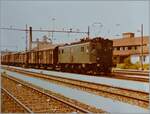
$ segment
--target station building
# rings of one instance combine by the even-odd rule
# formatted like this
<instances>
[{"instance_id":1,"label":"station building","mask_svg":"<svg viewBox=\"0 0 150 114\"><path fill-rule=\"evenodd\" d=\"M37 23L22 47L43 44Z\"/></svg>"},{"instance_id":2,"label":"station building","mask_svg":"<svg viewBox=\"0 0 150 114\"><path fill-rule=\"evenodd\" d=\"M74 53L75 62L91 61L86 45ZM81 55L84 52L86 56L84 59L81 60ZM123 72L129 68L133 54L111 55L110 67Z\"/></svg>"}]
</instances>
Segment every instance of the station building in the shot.
<instances>
[{"instance_id":1,"label":"station building","mask_svg":"<svg viewBox=\"0 0 150 114\"><path fill-rule=\"evenodd\" d=\"M143 54L142 53L142 39L140 35L140 37L136 37L135 38L134 33L128 32L127 33L123 33L122 36L124 37L117 39L113 39L113 60L114 64L123 63L125 59L125 58L129 57L131 62L131 63L135 64L133 63L141 62L141 60L143 60L143 64L149 64L150 60L149 62L149 36L143 36ZM142 54L143 55L143 59L140 58L142 58Z\"/></svg>"}]
</instances>

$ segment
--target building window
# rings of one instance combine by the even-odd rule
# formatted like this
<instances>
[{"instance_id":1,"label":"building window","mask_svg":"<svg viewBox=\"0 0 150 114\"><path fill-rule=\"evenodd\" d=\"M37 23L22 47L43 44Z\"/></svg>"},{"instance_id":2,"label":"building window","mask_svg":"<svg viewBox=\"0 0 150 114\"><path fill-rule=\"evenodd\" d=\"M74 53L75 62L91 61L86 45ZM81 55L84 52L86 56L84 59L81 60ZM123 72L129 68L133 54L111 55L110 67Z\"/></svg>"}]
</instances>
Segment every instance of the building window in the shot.
<instances>
[{"instance_id":1,"label":"building window","mask_svg":"<svg viewBox=\"0 0 150 114\"><path fill-rule=\"evenodd\" d=\"M84 47L81 47L81 52L84 52Z\"/></svg>"},{"instance_id":2,"label":"building window","mask_svg":"<svg viewBox=\"0 0 150 114\"><path fill-rule=\"evenodd\" d=\"M120 47L117 47L117 50L120 50Z\"/></svg>"},{"instance_id":3,"label":"building window","mask_svg":"<svg viewBox=\"0 0 150 114\"><path fill-rule=\"evenodd\" d=\"M125 50L128 50L128 47L125 47Z\"/></svg>"},{"instance_id":4,"label":"building window","mask_svg":"<svg viewBox=\"0 0 150 114\"><path fill-rule=\"evenodd\" d=\"M146 56L143 56L143 60L145 63L146 57Z\"/></svg>"},{"instance_id":5,"label":"building window","mask_svg":"<svg viewBox=\"0 0 150 114\"><path fill-rule=\"evenodd\" d=\"M87 46L86 49L86 53L89 53L89 46Z\"/></svg>"},{"instance_id":6,"label":"building window","mask_svg":"<svg viewBox=\"0 0 150 114\"><path fill-rule=\"evenodd\" d=\"M115 48L114 46L114 50L117 50L116 46Z\"/></svg>"},{"instance_id":7,"label":"building window","mask_svg":"<svg viewBox=\"0 0 150 114\"><path fill-rule=\"evenodd\" d=\"M120 47L120 51L124 50L123 49L123 47Z\"/></svg>"},{"instance_id":8,"label":"building window","mask_svg":"<svg viewBox=\"0 0 150 114\"><path fill-rule=\"evenodd\" d=\"M123 48L124 51L125 49L125 47L121 47Z\"/></svg>"},{"instance_id":9,"label":"building window","mask_svg":"<svg viewBox=\"0 0 150 114\"><path fill-rule=\"evenodd\" d=\"M131 50L131 47L128 47L129 50Z\"/></svg>"},{"instance_id":10,"label":"building window","mask_svg":"<svg viewBox=\"0 0 150 114\"><path fill-rule=\"evenodd\" d=\"M134 45L132 48L131 46L132 50L136 50L135 49Z\"/></svg>"},{"instance_id":11,"label":"building window","mask_svg":"<svg viewBox=\"0 0 150 114\"><path fill-rule=\"evenodd\" d=\"M62 53L63 55L64 51L62 48Z\"/></svg>"}]
</instances>

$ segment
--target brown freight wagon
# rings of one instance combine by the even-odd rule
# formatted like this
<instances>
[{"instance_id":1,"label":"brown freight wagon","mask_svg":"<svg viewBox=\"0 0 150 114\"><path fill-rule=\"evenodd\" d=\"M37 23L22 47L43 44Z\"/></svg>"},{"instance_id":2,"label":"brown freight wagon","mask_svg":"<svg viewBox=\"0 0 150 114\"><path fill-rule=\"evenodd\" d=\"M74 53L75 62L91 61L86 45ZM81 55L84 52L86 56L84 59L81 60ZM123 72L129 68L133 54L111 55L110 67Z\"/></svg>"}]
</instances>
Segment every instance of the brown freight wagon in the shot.
<instances>
[{"instance_id":1,"label":"brown freight wagon","mask_svg":"<svg viewBox=\"0 0 150 114\"><path fill-rule=\"evenodd\" d=\"M34 67L41 68L39 67L44 68L49 68L47 67L51 68L55 68L56 64L57 66L58 58L58 47L56 46L50 46L50 47L37 50L36 50L29 52L28 53L29 56L28 63L29 66Z\"/></svg>"},{"instance_id":2,"label":"brown freight wagon","mask_svg":"<svg viewBox=\"0 0 150 114\"><path fill-rule=\"evenodd\" d=\"M15 55L16 54L12 53L10 55L10 64L13 65L14 65L15 59Z\"/></svg>"},{"instance_id":3,"label":"brown freight wagon","mask_svg":"<svg viewBox=\"0 0 150 114\"><path fill-rule=\"evenodd\" d=\"M20 52L19 55L19 61L18 59L19 66L24 66L22 65L26 64L26 57L25 57L27 53L25 52Z\"/></svg>"},{"instance_id":4,"label":"brown freight wagon","mask_svg":"<svg viewBox=\"0 0 150 114\"><path fill-rule=\"evenodd\" d=\"M14 54L10 52L8 53L3 55L2 62L5 64L13 64L14 60L14 57L13 59L14 56L11 56Z\"/></svg>"}]
</instances>

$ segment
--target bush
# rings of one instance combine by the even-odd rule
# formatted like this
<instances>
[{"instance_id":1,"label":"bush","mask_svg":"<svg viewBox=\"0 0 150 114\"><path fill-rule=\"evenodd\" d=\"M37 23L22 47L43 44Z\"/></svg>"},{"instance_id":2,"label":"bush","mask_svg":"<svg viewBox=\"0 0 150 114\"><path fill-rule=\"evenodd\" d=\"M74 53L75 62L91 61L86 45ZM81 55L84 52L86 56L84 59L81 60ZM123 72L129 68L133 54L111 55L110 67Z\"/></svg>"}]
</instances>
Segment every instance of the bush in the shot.
<instances>
[{"instance_id":1,"label":"bush","mask_svg":"<svg viewBox=\"0 0 150 114\"><path fill-rule=\"evenodd\" d=\"M121 64L117 64L117 66L115 67L123 69L125 68L125 64L123 63Z\"/></svg>"},{"instance_id":2,"label":"bush","mask_svg":"<svg viewBox=\"0 0 150 114\"><path fill-rule=\"evenodd\" d=\"M139 62L135 62L137 63L133 64L130 62L130 58L126 58L124 61L124 63L119 64L118 63L116 67L118 68L125 69L137 69L137 70L141 69L141 63ZM144 64L143 66L144 70L149 70L150 69L150 65L148 64Z\"/></svg>"},{"instance_id":3,"label":"bush","mask_svg":"<svg viewBox=\"0 0 150 114\"><path fill-rule=\"evenodd\" d=\"M141 67L141 65L139 64L132 64L128 65L124 63L120 63L122 64L117 64L116 68L127 69L135 69L139 70ZM149 64L144 64L143 66L144 70L149 70L150 68Z\"/></svg>"},{"instance_id":4,"label":"bush","mask_svg":"<svg viewBox=\"0 0 150 114\"><path fill-rule=\"evenodd\" d=\"M144 64L143 66L144 70L149 70L150 69L150 65L148 64Z\"/></svg>"}]
</instances>

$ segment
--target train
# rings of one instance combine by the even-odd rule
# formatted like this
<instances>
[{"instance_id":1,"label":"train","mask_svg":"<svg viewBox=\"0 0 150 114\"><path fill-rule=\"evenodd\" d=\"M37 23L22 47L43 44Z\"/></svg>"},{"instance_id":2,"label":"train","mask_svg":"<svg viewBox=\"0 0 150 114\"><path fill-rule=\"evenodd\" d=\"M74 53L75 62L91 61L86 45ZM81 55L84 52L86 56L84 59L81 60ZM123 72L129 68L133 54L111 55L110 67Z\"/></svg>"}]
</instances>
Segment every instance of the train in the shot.
<instances>
[{"instance_id":1,"label":"train","mask_svg":"<svg viewBox=\"0 0 150 114\"><path fill-rule=\"evenodd\" d=\"M22 52L1 54L1 64L4 65L8 65L25 67L32 68L41 68L45 69L58 70L66 72L71 72L82 73L86 74L87 73L107 73L111 72L112 66L112 58L113 48L113 44L112 40L106 39L99 37L94 37L96 38L88 39L90 38L81 39L80 41L62 45L53 45L45 49L41 49L28 51Z\"/></svg>"}]
</instances>

